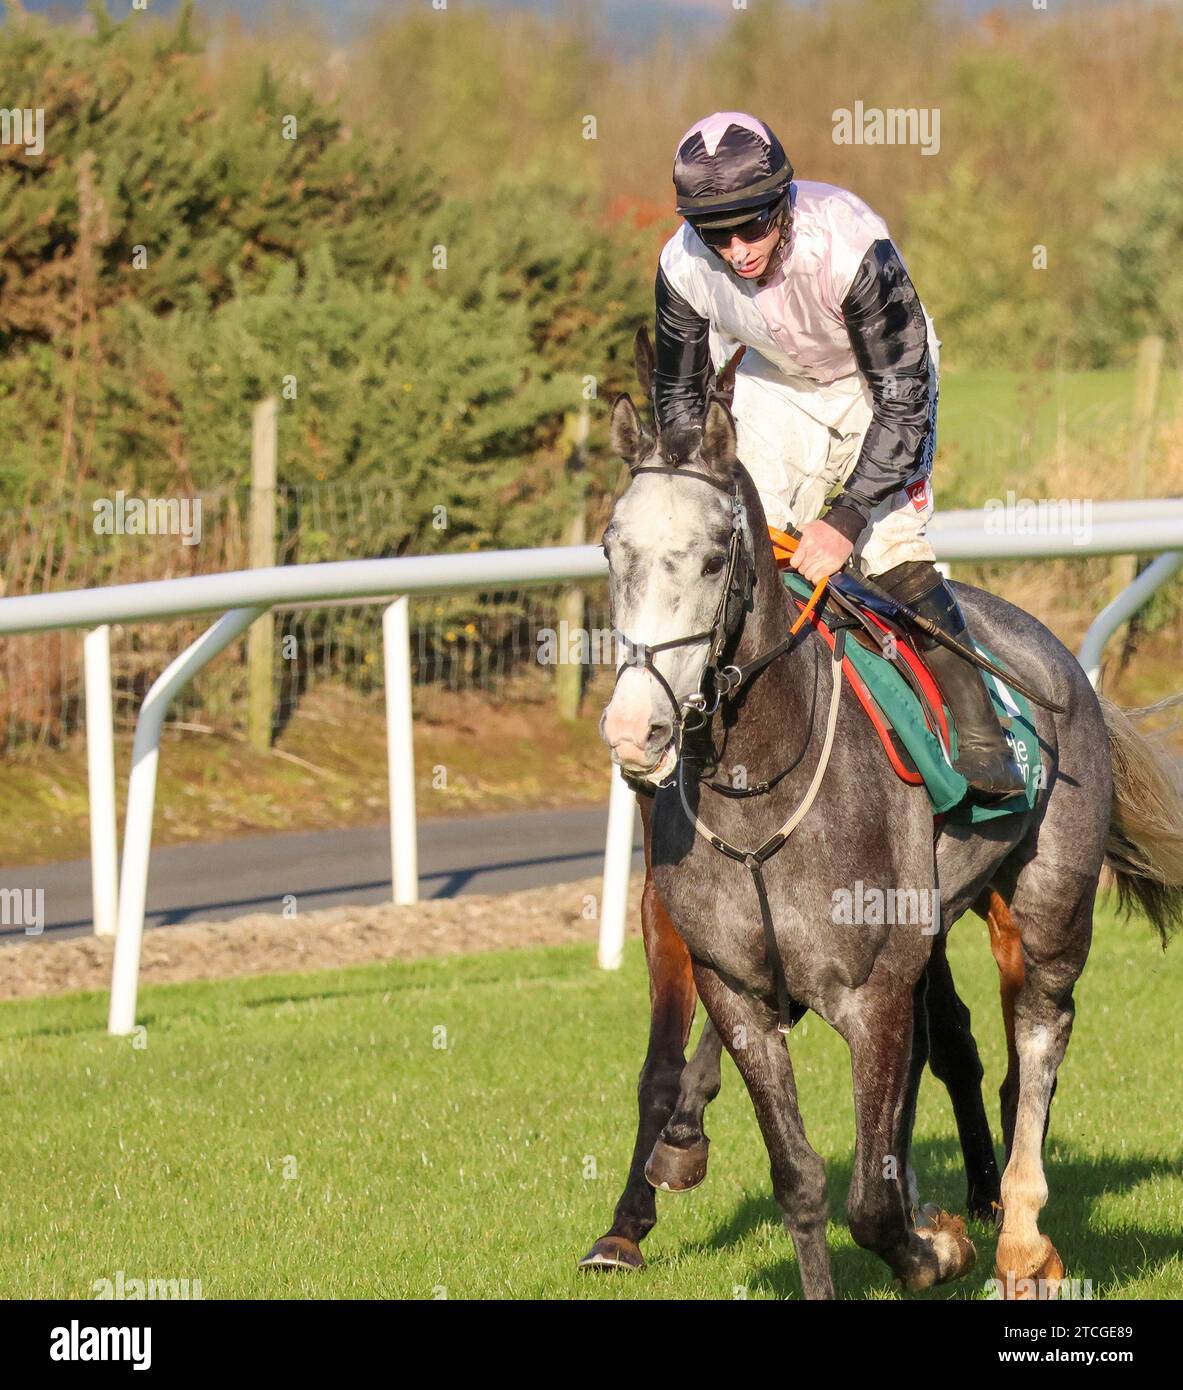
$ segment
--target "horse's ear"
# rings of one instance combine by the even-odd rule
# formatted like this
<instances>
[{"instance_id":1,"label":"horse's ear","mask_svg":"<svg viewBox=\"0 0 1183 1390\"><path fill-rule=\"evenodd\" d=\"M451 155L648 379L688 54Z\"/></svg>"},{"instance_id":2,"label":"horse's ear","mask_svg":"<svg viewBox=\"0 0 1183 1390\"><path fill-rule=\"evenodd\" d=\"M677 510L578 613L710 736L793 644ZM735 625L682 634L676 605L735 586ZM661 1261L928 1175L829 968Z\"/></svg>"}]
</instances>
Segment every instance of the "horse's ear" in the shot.
<instances>
[{"instance_id":1,"label":"horse's ear","mask_svg":"<svg viewBox=\"0 0 1183 1390\"><path fill-rule=\"evenodd\" d=\"M733 401L735 386L735 378L738 367L746 351L746 345L741 345L717 375L713 393L720 398L730 407Z\"/></svg>"},{"instance_id":2,"label":"horse's ear","mask_svg":"<svg viewBox=\"0 0 1183 1390\"><path fill-rule=\"evenodd\" d=\"M621 394L614 400L610 423L610 440L612 448L623 459L631 465L640 457L647 443L641 420L631 398L626 394Z\"/></svg>"},{"instance_id":3,"label":"horse's ear","mask_svg":"<svg viewBox=\"0 0 1183 1390\"><path fill-rule=\"evenodd\" d=\"M655 364L655 355L646 324L642 324L634 337L634 359L638 378L646 399L651 399L652 395Z\"/></svg>"},{"instance_id":4,"label":"horse's ear","mask_svg":"<svg viewBox=\"0 0 1183 1390\"><path fill-rule=\"evenodd\" d=\"M704 420L701 450L701 459L711 471L726 479L730 479L738 468L736 431L734 421L726 402L712 394L709 398Z\"/></svg>"}]
</instances>

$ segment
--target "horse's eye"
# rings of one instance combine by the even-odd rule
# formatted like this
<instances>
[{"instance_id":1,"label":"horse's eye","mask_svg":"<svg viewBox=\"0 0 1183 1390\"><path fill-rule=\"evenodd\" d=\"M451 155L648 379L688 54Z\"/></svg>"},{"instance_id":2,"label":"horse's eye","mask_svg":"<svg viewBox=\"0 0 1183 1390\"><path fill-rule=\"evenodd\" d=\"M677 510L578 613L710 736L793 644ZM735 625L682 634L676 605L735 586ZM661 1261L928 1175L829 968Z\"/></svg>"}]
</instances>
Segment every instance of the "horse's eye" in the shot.
<instances>
[{"instance_id":1,"label":"horse's eye","mask_svg":"<svg viewBox=\"0 0 1183 1390\"><path fill-rule=\"evenodd\" d=\"M726 562L726 556L722 555L717 555L712 557L704 564L702 572L704 576L714 575L719 573L723 568Z\"/></svg>"}]
</instances>

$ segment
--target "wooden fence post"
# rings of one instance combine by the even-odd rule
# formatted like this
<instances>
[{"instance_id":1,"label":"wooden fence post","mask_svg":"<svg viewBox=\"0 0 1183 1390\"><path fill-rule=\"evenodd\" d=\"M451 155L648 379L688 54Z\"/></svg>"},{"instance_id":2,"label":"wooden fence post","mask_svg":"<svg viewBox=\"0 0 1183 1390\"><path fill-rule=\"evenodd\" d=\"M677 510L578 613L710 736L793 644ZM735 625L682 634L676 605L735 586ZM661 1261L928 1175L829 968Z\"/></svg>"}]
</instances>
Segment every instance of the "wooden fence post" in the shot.
<instances>
[{"instance_id":1,"label":"wooden fence post","mask_svg":"<svg viewBox=\"0 0 1183 1390\"><path fill-rule=\"evenodd\" d=\"M1144 498L1146 494L1146 467L1152 447L1157 414L1165 341L1158 335L1148 335L1140 340L1137 361L1133 416L1134 433L1130 464L1129 490L1134 498ZM1118 670L1124 670L1133 655L1142 629L1140 613L1135 613L1128 624L1118 662ZM1124 585L1132 582L1149 566L1150 560L1145 557L1135 557L1127 562L1120 562Z\"/></svg>"},{"instance_id":2,"label":"wooden fence post","mask_svg":"<svg viewBox=\"0 0 1183 1390\"><path fill-rule=\"evenodd\" d=\"M1146 465L1151 449L1156 418L1165 342L1161 336L1150 335L1140 341L1137 362L1133 421L1135 430L1131 463L1131 494L1136 498L1146 497Z\"/></svg>"},{"instance_id":3,"label":"wooden fence post","mask_svg":"<svg viewBox=\"0 0 1183 1390\"><path fill-rule=\"evenodd\" d=\"M276 562L277 404L277 398L273 396L260 401L254 408L252 426L250 526L249 537L249 564L251 568L273 567ZM248 635L248 736L251 747L262 752L269 751L272 740L275 618L269 611L253 622Z\"/></svg>"}]
</instances>

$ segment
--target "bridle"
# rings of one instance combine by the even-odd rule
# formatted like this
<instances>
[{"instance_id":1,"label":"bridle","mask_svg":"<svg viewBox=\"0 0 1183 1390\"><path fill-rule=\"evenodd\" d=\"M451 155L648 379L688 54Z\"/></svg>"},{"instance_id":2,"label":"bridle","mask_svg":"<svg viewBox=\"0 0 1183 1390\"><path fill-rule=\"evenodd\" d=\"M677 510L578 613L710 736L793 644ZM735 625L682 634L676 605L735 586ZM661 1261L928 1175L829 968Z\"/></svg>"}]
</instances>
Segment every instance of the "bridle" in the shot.
<instances>
[{"instance_id":1,"label":"bridle","mask_svg":"<svg viewBox=\"0 0 1183 1390\"><path fill-rule=\"evenodd\" d=\"M618 628L613 631L626 652L616 676L617 683L627 669L645 669L655 678L668 699L674 719L674 746L680 759L684 734L702 729L717 711L723 699L733 696L745 680L745 669L732 664L723 664L726 650L738 627L740 616L750 604L755 576L743 544L743 503L738 480L730 484L697 470L669 465L645 465L630 468L630 475L661 474L700 481L731 496L731 531L724 582L710 628L650 645L634 641ZM658 652L709 642L708 654L699 678L699 688L680 702L653 659ZM697 716L696 722L688 722L687 715ZM713 699L706 694L709 682Z\"/></svg>"},{"instance_id":2,"label":"bridle","mask_svg":"<svg viewBox=\"0 0 1183 1390\"><path fill-rule=\"evenodd\" d=\"M723 663L727 647L735 636L743 613L750 608L755 580L754 568L743 544L744 507L738 478L731 484L698 470L675 465L639 465L628 468L632 477L648 473L698 480L728 494L731 500L731 534L723 588L709 629L653 644L637 643L617 627L612 631L626 652L616 675L616 685L627 669L645 669L655 678L668 700L674 719L673 744L680 765L685 733L704 729L725 700L733 700L748 681L794 645L821 591L821 586L785 638L759 656L744 664ZM652 659L656 653L704 642L710 643L697 690L681 702ZM780 780L779 776L752 789L753 794L770 788ZM687 721L688 712L697 722ZM708 679L712 695L707 694Z\"/></svg>"}]
</instances>

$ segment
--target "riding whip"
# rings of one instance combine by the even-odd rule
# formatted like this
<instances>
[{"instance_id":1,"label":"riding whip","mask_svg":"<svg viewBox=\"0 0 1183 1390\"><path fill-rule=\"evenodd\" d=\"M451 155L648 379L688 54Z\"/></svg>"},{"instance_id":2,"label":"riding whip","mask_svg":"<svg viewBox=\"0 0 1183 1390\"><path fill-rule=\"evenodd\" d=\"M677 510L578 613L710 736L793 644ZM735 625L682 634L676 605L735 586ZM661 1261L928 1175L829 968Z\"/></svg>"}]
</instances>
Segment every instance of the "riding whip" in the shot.
<instances>
[{"instance_id":1,"label":"riding whip","mask_svg":"<svg viewBox=\"0 0 1183 1390\"><path fill-rule=\"evenodd\" d=\"M1065 713L1065 707L1036 692L1018 677L944 631L936 623L920 614L862 573L851 557L841 573L831 576L830 583L841 595L857 600L860 587L935 641L971 664L995 676L1041 707L1053 713ZM794 541L800 540L800 532L787 525L784 533Z\"/></svg>"}]
</instances>

